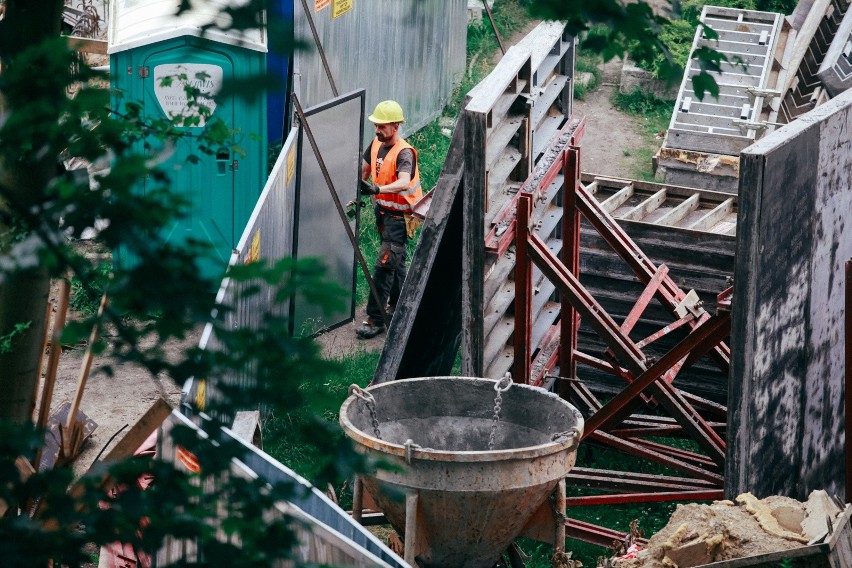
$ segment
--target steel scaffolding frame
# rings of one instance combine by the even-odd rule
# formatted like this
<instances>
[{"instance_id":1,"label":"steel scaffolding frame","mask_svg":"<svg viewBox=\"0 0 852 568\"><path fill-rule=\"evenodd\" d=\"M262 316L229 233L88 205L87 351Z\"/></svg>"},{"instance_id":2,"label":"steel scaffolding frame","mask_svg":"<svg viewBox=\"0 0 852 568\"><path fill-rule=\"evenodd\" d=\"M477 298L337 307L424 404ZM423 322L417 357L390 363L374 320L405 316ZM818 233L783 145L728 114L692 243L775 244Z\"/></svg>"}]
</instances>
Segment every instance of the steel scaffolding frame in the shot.
<instances>
[{"instance_id":1,"label":"steel scaffolding frame","mask_svg":"<svg viewBox=\"0 0 852 568\"><path fill-rule=\"evenodd\" d=\"M503 255L513 240L515 247L514 354L514 381L541 386L559 368L557 392L577 406L586 416L584 439L663 465L683 474L679 477L576 467L567 479L574 484L601 490L606 494L568 497L568 506L688 500L706 500L723 498L726 407L680 390L673 383L678 374L705 355L710 355L723 372L727 372L731 353L724 339L730 334L730 288L719 295L717 312L712 315L669 278L667 266L654 264L583 186L580 177L580 148L570 145L561 150L544 176L529 178L515 197L515 216L500 238L490 234L486 240L489 250ZM580 282L580 231L581 215L631 268L645 287L624 322L617 323ZM561 172L563 180L562 195L563 214L561 254L554 253L536 232L530 221L533 206ZM532 346L533 267L542 272L557 289L562 312L535 353ZM620 377L627 385L606 403L600 402L578 376L577 365L587 365ZM655 297L672 315L675 321L640 341L631 340L630 331ZM587 523L566 520L567 536L606 546L626 535ZM642 348L677 329L688 330L687 336L655 362L642 352ZM604 354L594 355L577 350L580 321L592 327L609 348ZM683 450L645 439L656 436L685 436L695 441L705 453ZM667 417L635 414L644 405L666 411Z\"/></svg>"}]
</instances>

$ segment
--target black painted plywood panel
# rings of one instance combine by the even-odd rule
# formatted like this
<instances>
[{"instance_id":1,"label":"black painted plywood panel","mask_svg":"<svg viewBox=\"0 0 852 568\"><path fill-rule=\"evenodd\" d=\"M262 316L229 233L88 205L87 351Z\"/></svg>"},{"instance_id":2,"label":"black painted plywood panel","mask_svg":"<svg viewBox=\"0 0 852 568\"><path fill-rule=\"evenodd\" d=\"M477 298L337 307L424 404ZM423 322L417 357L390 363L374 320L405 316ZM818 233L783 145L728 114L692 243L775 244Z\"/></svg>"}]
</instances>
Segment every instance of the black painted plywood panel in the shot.
<instances>
[{"instance_id":1,"label":"black painted plywood panel","mask_svg":"<svg viewBox=\"0 0 852 568\"><path fill-rule=\"evenodd\" d=\"M814 489L827 489L830 493L844 494L843 391L844 372L843 311L843 264L852 254L852 231L845 219L852 210L852 154L849 134L852 129L852 93L847 93L774 133L746 150L741 157L740 202L732 328L732 365L729 395L729 439L725 491L730 497L747 490L760 497L778 493L801 499Z\"/></svg>"}]
</instances>

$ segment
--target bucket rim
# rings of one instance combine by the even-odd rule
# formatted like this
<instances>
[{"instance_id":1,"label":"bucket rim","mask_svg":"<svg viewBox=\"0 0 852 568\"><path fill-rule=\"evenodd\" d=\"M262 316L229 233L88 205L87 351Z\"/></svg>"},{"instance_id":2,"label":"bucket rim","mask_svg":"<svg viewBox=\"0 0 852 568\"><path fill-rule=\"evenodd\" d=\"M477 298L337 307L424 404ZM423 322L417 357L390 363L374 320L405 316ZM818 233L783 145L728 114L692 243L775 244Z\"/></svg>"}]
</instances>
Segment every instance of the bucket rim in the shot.
<instances>
[{"instance_id":1,"label":"bucket rim","mask_svg":"<svg viewBox=\"0 0 852 568\"><path fill-rule=\"evenodd\" d=\"M416 447L412 449L410 457L418 460L446 462L481 462L511 460L521 460L542 457L568 450L576 451L584 430L584 420L579 410L563 399L538 387L514 382L511 388L521 388L553 396L566 406L574 415L578 432L577 439L569 437L561 441L553 441L542 444L517 448L494 450L462 451L450 451ZM340 409L339 422L345 434L354 442L368 449L405 458L407 451L404 445L385 441L370 435L355 426L348 417L348 409L358 398L351 394L344 402ZM363 388L368 392L374 392L382 388L391 387L399 383L441 380L461 380L496 383L494 379L478 377L437 376L409 378L385 382Z\"/></svg>"}]
</instances>

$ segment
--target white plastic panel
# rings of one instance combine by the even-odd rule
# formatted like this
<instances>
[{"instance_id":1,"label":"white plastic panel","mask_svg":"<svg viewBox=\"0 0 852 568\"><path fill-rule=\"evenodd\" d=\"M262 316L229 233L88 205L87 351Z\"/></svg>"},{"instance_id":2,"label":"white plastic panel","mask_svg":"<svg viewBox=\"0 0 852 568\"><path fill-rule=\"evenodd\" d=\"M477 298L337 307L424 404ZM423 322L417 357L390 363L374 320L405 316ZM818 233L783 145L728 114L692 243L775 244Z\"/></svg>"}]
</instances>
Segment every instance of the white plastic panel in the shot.
<instances>
[{"instance_id":1,"label":"white plastic panel","mask_svg":"<svg viewBox=\"0 0 852 568\"><path fill-rule=\"evenodd\" d=\"M108 50L110 54L184 35L203 36L222 43L236 45L263 52L267 51L267 44L265 30L260 29L241 31L216 29L220 27L226 28L229 24L229 19L222 15L222 9L230 6L235 7L245 4L247 0L192 0L192 10L177 16L178 4L177 0L116 0L112 10L108 38ZM204 32L203 27L211 24L215 25Z\"/></svg>"}]
</instances>

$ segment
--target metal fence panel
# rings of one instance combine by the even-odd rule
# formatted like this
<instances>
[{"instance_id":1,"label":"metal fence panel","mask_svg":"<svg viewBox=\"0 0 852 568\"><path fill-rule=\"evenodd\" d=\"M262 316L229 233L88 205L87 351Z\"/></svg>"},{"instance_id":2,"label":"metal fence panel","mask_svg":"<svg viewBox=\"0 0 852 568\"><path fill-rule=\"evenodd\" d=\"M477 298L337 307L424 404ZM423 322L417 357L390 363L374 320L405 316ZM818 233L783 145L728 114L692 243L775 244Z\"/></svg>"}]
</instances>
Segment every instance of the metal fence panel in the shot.
<instances>
[{"instance_id":1,"label":"metal fence panel","mask_svg":"<svg viewBox=\"0 0 852 568\"><path fill-rule=\"evenodd\" d=\"M298 141L297 130L291 130L278 157L239 242L229 262L230 266L256 261L274 262L281 258L293 256L293 239ZM216 298L217 305L226 305L234 308L222 315L225 326L231 329L243 328L258 329L266 315L282 317L288 316L290 309L289 302L275 302L273 287L265 286L256 294L241 298L236 284L226 277L222 282ZM215 387L204 378L195 378L184 387L184 397L193 402L202 410L217 396ZM202 349L217 350L220 345L214 333L212 324L206 324L199 345ZM247 384L253 379L247 371L238 376L217 377L218 380ZM214 312L213 319L220 315Z\"/></svg>"},{"instance_id":2,"label":"metal fence panel","mask_svg":"<svg viewBox=\"0 0 852 568\"><path fill-rule=\"evenodd\" d=\"M182 425L199 431L199 442L203 444L224 440L241 442L245 452L241 461L233 460L229 474L235 477L257 477L271 484L285 483L294 486L294 497L288 502L279 502L274 509L266 512L264 518L279 519L285 516L293 518L298 545L292 549L293 559L276 561L272 566L287 568L298 565L331 565L345 567L371 567L402 568L406 564L384 544L306 480L267 454L236 437L228 430L208 421L203 421L203 428L199 428L188 418L174 411L162 424L158 436L158 454L160 458L191 474L200 473L199 464L192 453L174 443L170 432L177 426ZM197 546L193 540L168 539L155 556L155 565L170 565L182 560L198 561ZM216 490L211 480L206 480L204 488L207 493Z\"/></svg>"},{"instance_id":3,"label":"metal fence panel","mask_svg":"<svg viewBox=\"0 0 852 568\"><path fill-rule=\"evenodd\" d=\"M403 135L417 130L439 115L465 71L467 15L467 0L358 0L351 11L333 19L331 5L315 13L315 2L308 0L308 5L339 93L343 93L362 87L366 88L366 107L372 109L380 100L393 99L402 104L407 120ZM332 98L333 94L314 43L308 21L300 0L295 0L295 37L308 43L311 47L294 55L294 88L305 106L312 106Z\"/></svg>"},{"instance_id":4,"label":"metal fence panel","mask_svg":"<svg viewBox=\"0 0 852 568\"><path fill-rule=\"evenodd\" d=\"M319 166L319 161L302 129L300 129L297 201L296 206L294 256L299 259L312 257L321 259L326 266L328 279L336 283L345 290L353 292L345 309L324 315L320 306L297 304L293 306L293 335L307 335L351 321L354 317L355 253L331 196L327 184ZM360 157L364 118L364 90L359 90L305 110L306 118L339 199L344 204L357 198L357 185L360 178ZM353 221L352 228L357 231Z\"/></svg>"}]
</instances>

